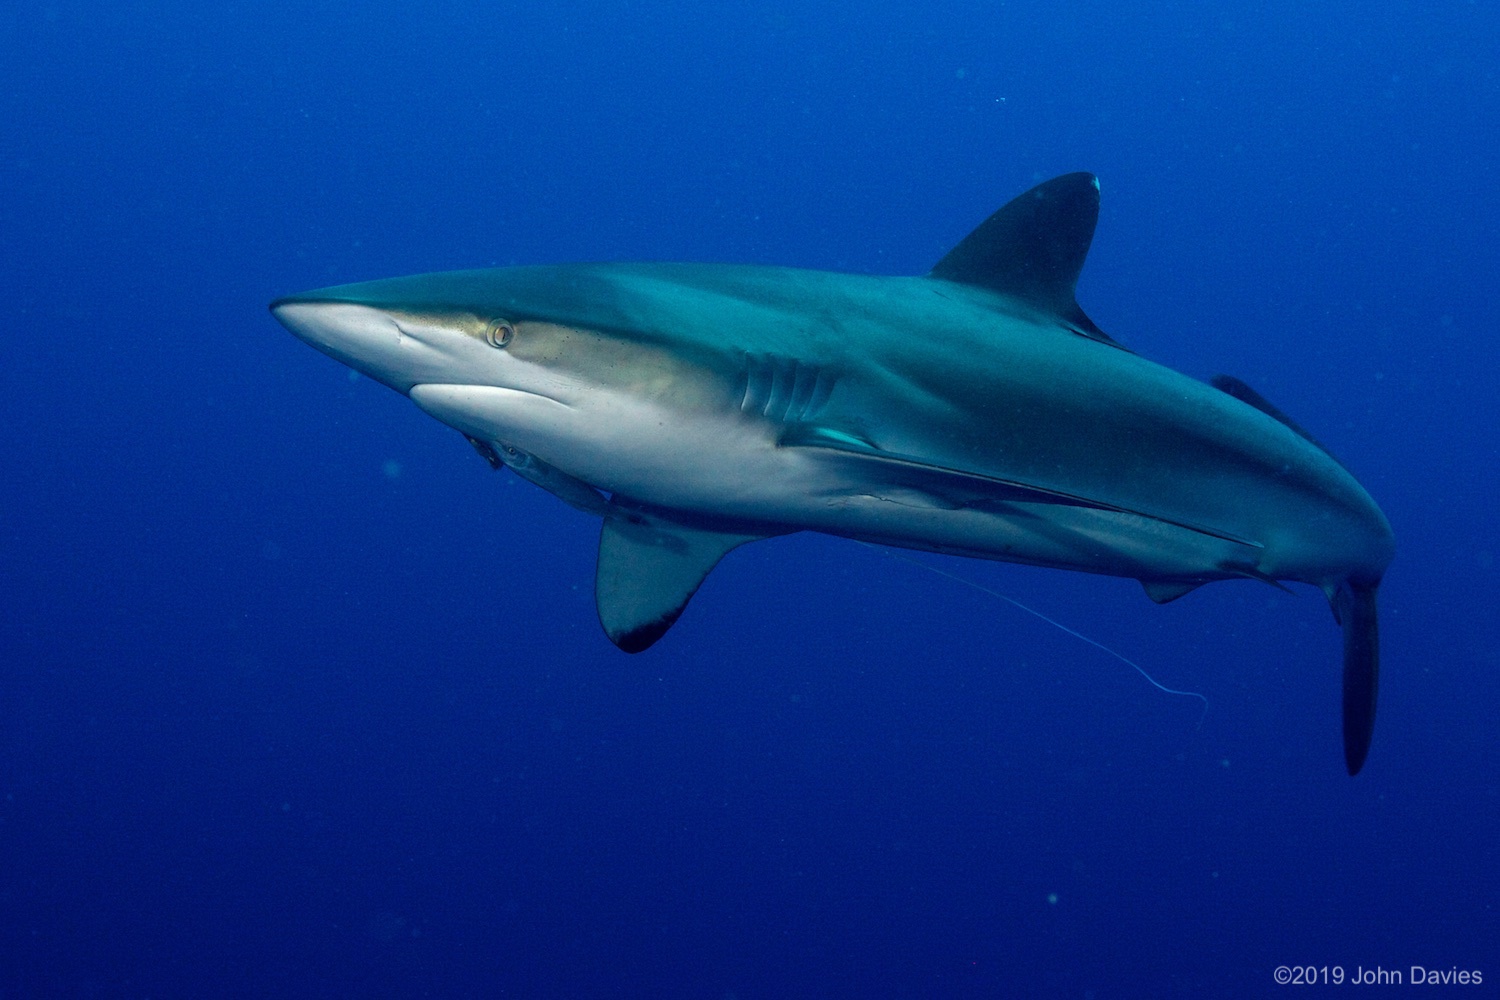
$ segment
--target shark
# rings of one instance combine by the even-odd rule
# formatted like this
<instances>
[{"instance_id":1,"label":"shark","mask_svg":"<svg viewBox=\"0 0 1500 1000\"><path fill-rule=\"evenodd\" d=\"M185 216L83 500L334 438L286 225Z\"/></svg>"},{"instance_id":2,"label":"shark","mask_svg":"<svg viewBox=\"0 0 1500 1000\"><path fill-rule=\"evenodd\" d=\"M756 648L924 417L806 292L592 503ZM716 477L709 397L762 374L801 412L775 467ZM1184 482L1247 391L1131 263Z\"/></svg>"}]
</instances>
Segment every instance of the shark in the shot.
<instances>
[{"instance_id":1,"label":"shark","mask_svg":"<svg viewBox=\"0 0 1500 1000\"><path fill-rule=\"evenodd\" d=\"M1077 305L1075 288L1097 226L1100 184L1092 174L1074 172L1041 183L998 209L923 275L880 276L756 265L618 262L505 267L423 274L334 286L278 299L269 306L278 322L317 350L394 390L467 438L481 456L601 520L595 587L597 613L607 637L623 652L640 653L666 634L717 562L744 543L805 530L906 549L1133 578L1160 604L1219 579L1309 584L1322 590L1343 633L1342 746L1350 775L1364 767L1374 730L1379 670L1377 590L1394 552L1393 531L1381 509L1346 467L1299 425L1241 380L1222 375L1203 382L1151 362L1108 335Z\"/></svg>"}]
</instances>

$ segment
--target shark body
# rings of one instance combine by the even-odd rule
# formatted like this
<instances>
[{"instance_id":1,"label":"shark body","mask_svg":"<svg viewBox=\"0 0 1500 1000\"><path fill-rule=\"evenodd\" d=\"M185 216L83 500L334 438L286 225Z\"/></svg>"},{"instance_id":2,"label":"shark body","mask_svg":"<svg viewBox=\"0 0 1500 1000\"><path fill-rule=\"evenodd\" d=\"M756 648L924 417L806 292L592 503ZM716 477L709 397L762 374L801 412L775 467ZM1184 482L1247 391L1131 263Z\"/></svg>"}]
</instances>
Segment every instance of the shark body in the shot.
<instances>
[{"instance_id":1,"label":"shark body","mask_svg":"<svg viewBox=\"0 0 1500 1000\"><path fill-rule=\"evenodd\" d=\"M1365 763L1373 727L1378 671L1376 590L1395 547L1387 519L1351 474L1309 435L1243 383L1223 376L1205 384L1143 359L1108 337L1078 307L1073 292L1098 219L1098 182L1089 174L1069 174L1041 184L996 212L923 277L880 277L769 267L696 264L584 264L448 272L337 286L276 301L273 314L307 343L407 396L423 410L463 433L494 467L505 466L603 522L595 589L600 619L611 641L629 653L646 649L670 628L708 572L733 547L757 539L807 529L907 548L1136 578L1158 603L1220 578L1302 581L1325 591L1344 635L1344 751L1351 775Z\"/></svg>"}]
</instances>

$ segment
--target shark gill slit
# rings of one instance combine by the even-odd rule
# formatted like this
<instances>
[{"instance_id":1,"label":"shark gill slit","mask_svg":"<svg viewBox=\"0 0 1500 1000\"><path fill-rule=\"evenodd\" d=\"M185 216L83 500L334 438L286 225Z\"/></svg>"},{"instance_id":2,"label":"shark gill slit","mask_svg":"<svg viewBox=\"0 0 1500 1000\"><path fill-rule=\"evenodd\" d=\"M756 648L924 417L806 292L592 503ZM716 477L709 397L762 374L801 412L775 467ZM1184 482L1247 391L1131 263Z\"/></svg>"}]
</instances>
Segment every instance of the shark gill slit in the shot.
<instances>
[{"instance_id":1,"label":"shark gill slit","mask_svg":"<svg viewBox=\"0 0 1500 1000\"><path fill-rule=\"evenodd\" d=\"M836 379L815 365L774 355L757 355L746 352L744 367L737 382L740 412L749 415L757 415L781 424L808 422L814 419L830 399Z\"/></svg>"},{"instance_id":2,"label":"shark gill slit","mask_svg":"<svg viewBox=\"0 0 1500 1000\"><path fill-rule=\"evenodd\" d=\"M756 358L748 352L745 356L745 365L742 379L743 385L742 396L739 407L741 412L747 414L759 411L765 403L759 401L762 396L758 383L761 372Z\"/></svg>"},{"instance_id":3,"label":"shark gill slit","mask_svg":"<svg viewBox=\"0 0 1500 1000\"><path fill-rule=\"evenodd\" d=\"M786 359L774 358L770 360L770 379L771 391L761 415L777 422L783 422L790 407L795 378L791 365Z\"/></svg>"},{"instance_id":4,"label":"shark gill slit","mask_svg":"<svg viewBox=\"0 0 1500 1000\"><path fill-rule=\"evenodd\" d=\"M802 421L810 421L816 418L830 399L836 381L834 376L820 369L816 373L811 393L809 397L801 417Z\"/></svg>"},{"instance_id":5,"label":"shark gill slit","mask_svg":"<svg viewBox=\"0 0 1500 1000\"><path fill-rule=\"evenodd\" d=\"M807 419L808 404L816 386L817 374L816 369L809 365L794 363L793 386L785 422L799 422Z\"/></svg>"},{"instance_id":6,"label":"shark gill slit","mask_svg":"<svg viewBox=\"0 0 1500 1000\"><path fill-rule=\"evenodd\" d=\"M737 384L740 412L749 415L757 415L781 424L804 422L814 419L828 401L834 388L835 379L816 366L777 356L745 353L745 365Z\"/></svg>"}]
</instances>

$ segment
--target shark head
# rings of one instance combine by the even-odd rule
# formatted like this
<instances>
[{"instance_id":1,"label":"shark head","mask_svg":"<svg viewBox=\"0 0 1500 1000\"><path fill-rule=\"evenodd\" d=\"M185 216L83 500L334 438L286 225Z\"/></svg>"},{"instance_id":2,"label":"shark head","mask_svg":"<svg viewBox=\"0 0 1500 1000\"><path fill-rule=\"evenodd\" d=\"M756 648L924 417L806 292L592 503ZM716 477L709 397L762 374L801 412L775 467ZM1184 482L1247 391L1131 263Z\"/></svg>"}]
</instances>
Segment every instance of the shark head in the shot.
<instances>
[{"instance_id":1,"label":"shark head","mask_svg":"<svg viewBox=\"0 0 1500 1000\"><path fill-rule=\"evenodd\" d=\"M421 384L478 384L528 391L536 370L525 361L540 354L561 354L556 325L544 322L547 310L531 309L523 317L504 290L503 273L482 271L411 276L325 288L277 300L270 306L274 316L304 342L355 370L406 395ZM550 378L555 392L563 389L554 371Z\"/></svg>"},{"instance_id":2,"label":"shark head","mask_svg":"<svg viewBox=\"0 0 1500 1000\"><path fill-rule=\"evenodd\" d=\"M699 327L673 312L650 288L623 279L614 265L582 265L565 268L512 268L422 275L331 287L277 300L270 307L275 318L311 347L410 398L421 409L464 434L487 457L527 476L546 469L547 488L595 514L594 489L640 495L646 484L687 470L678 491L691 493L697 480L719 464L712 455L691 456L741 432L764 436L764 428L747 428L740 420L738 373L722 346L696 334ZM705 433L716 418L729 424Z\"/></svg>"}]
</instances>

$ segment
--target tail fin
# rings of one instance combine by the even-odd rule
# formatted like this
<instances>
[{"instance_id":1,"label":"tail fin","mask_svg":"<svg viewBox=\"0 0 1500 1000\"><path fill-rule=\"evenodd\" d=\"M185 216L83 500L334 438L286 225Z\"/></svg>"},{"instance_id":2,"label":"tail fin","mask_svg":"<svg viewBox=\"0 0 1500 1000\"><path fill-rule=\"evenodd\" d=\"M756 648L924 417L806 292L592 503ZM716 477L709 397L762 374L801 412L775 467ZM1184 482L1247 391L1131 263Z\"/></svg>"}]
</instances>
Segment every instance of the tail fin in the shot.
<instances>
[{"instance_id":1,"label":"tail fin","mask_svg":"<svg viewBox=\"0 0 1500 1000\"><path fill-rule=\"evenodd\" d=\"M1376 597L1378 583L1358 582L1351 578L1340 583L1332 596L1331 603L1335 617L1342 627L1344 652L1343 683L1343 744L1348 773L1353 777L1363 768L1371 744L1377 704L1379 665L1379 645Z\"/></svg>"}]
</instances>

